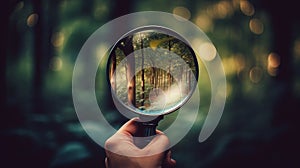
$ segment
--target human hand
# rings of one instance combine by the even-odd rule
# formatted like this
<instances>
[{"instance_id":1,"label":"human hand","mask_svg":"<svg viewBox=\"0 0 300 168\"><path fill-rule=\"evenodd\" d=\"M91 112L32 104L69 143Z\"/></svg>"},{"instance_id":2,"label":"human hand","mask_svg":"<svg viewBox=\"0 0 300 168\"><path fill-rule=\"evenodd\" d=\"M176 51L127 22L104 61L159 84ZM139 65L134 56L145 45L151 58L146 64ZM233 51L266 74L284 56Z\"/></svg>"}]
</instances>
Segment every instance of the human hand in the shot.
<instances>
[{"instance_id":1,"label":"human hand","mask_svg":"<svg viewBox=\"0 0 300 168\"><path fill-rule=\"evenodd\" d=\"M112 136L106 141L105 146L107 158L105 160L106 168L157 168L161 167L166 168L172 168L176 166L176 161L171 158L171 151L168 150L169 146L169 141L166 135L165 135L160 131L157 130L157 134L145 147L141 149L137 147L134 143L133 136L137 131L138 128L137 123L138 119L135 118L130 120L126 123Z\"/></svg>"}]
</instances>

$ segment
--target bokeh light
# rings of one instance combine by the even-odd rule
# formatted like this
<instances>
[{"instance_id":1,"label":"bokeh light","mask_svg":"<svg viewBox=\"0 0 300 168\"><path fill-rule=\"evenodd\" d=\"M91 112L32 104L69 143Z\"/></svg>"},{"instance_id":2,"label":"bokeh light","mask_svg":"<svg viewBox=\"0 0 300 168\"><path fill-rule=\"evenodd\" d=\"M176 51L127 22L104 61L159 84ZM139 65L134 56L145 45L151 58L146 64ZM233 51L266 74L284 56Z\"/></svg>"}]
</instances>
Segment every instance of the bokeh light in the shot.
<instances>
[{"instance_id":1,"label":"bokeh light","mask_svg":"<svg viewBox=\"0 0 300 168\"><path fill-rule=\"evenodd\" d=\"M240 1L242 0L232 0L232 5L234 9L240 9Z\"/></svg>"},{"instance_id":2,"label":"bokeh light","mask_svg":"<svg viewBox=\"0 0 300 168\"><path fill-rule=\"evenodd\" d=\"M98 5L94 10L94 14L93 12L95 19L101 20L99 19L102 19L105 15L106 17L106 15L108 11L108 9L106 5L102 4L100 5Z\"/></svg>"},{"instance_id":3,"label":"bokeh light","mask_svg":"<svg viewBox=\"0 0 300 168\"><path fill-rule=\"evenodd\" d=\"M61 47L63 45L64 41L64 34L61 32L57 32L53 34L51 38L51 42L54 47Z\"/></svg>"},{"instance_id":4,"label":"bokeh light","mask_svg":"<svg viewBox=\"0 0 300 168\"><path fill-rule=\"evenodd\" d=\"M295 56L297 57L295 58L300 58L300 39L299 39L295 41L294 46L294 51L293 51Z\"/></svg>"},{"instance_id":5,"label":"bokeh light","mask_svg":"<svg viewBox=\"0 0 300 168\"><path fill-rule=\"evenodd\" d=\"M278 72L278 69L276 68L268 68L268 74L271 76L277 76Z\"/></svg>"},{"instance_id":6,"label":"bokeh light","mask_svg":"<svg viewBox=\"0 0 300 168\"><path fill-rule=\"evenodd\" d=\"M217 52L216 49L213 44L209 43L205 43L201 44L198 51L200 55L204 60L209 61L213 60L216 56Z\"/></svg>"},{"instance_id":7,"label":"bokeh light","mask_svg":"<svg viewBox=\"0 0 300 168\"><path fill-rule=\"evenodd\" d=\"M243 13L248 16L253 16L255 12L255 8L253 6L249 1L245 0L240 0L240 9L242 12Z\"/></svg>"},{"instance_id":8,"label":"bokeh light","mask_svg":"<svg viewBox=\"0 0 300 168\"><path fill-rule=\"evenodd\" d=\"M54 71L60 71L61 70L63 66L63 62L61 58L56 56L52 58L51 59L49 64L49 68Z\"/></svg>"},{"instance_id":9,"label":"bokeh light","mask_svg":"<svg viewBox=\"0 0 300 168\"><path fill-rule=\"evenodd\" d=\"M184 20L181 18L177 16L179 16L184 17L182 18L189 20L191 18L191 14L189 10L189 9L186 8L186 7L178 6L180 7L175 7L173 10L174 17L179 20Z\"/></svg>"},{"instance_id":10,"label":"bokeh light","mask_svg":"<svg viewBox=\"0 0 300 168\"><path fill-rule=\"evenodd\" d=\"M249 77L251 81L251 82L255 83L259 83L261 80L263 76L263 72L262 68L261 68L257 66L256 66L252 68L251 68L249 73Z\"/></svg>"},{"instance_id":11,"label":"bokeh light","mask_svg":"<svg viewBox=\"0 0 300 168\"><path fill-rule=\"evenodd\" d=\"M236 71L238 76L239 76L239 74L246 66L246 61L243 55L239 54L237 54L233 56L235 60Z\"/></svg>"},{"instance_id":12,"label":"bokeh light","mask_svg":"<svg viewBox=\"0 0 300 168\"><path fill-rule=\"evenodd\" d=\"M249 23L249 27L252 33L253 32L255 34L259 35L263 33L264 29L264 26L261 20L256 18L252 18L254 19L251 19Z\"/></svg>"},{"instance_id":13,"label":"bokeh light","mask_svg":"<svg viewBox=\"0 0 300 168\"><path fill-rule=\"evenodd\" d=\"M274 53L270 53L268 57L268 66L272 68L278 68L278 67L280 64L280 58L278 54Z\"/></svg>"},{"instance_id":14,"label":"bokeh light","mask_svg":"<svg viewBox=\"0 0 300 168\"><path fill-rule=\"evenodd\" d=\"M27 19L27 26L32 27L36 25L38 21L38 17L39 19L38 14L34 13L30 15L29 15Z\"/></svg>"},{"instance_id":15,"label":"bokeh light","mask_svg":"<svg viewBox=\"0 0 300 168\"><path fill-rule=\"evenodd\" d=\"M198 26L205 32L211 31L213 28L213 22L212 18L207 15L203 14L199 14L201 15L198 15L195 21L196 25Z\"/></svg>"},{"instance_id":16,"label":"bokeh light","mask_svg":"<svg viewBox=\"0 0 300 168\"><path fill-rule=\"evenodd\" d=\"M213 18L219 19L223 19L230 16L234 13L234 9L232 3L231 3L228 1L221 1L207 8L206 13L207 11L207 14Z\"/></svg>"},{"instance_id":17,"label":"bokeh light","mask_svg":"<svg viewBox=\"0 0 300 168\"><path fill-rule=\"evenodd\" d=\"M278 68L280 64L280 56L276 53L273 52L269 54L268 57L268 64L267 69L270 76L276 76L278 72Z\"/></svg>"},{"instance_id":18,"label":"bokeh light","mask_svg":"<svg viewBox=\"0 0 300 168\"><path fill-rule=\"evenodd\" d=\"M237 71L237 64L235 59L233 58L235 57L229 57L222 59L222 60L225 72L227 76L235 74Z\"/></svg>"},{"instance_id":19,"label":"bokeh light","mask_svg":"<svg viewBox=\"0 0 300 168\"><path fill-rule=\"evenodd\" d=\"M15 10L19 10L23 9L24 5L24 3L25 2L21 1L19 2L18 2L15 8Z\"/></svg>"}]
</instances>

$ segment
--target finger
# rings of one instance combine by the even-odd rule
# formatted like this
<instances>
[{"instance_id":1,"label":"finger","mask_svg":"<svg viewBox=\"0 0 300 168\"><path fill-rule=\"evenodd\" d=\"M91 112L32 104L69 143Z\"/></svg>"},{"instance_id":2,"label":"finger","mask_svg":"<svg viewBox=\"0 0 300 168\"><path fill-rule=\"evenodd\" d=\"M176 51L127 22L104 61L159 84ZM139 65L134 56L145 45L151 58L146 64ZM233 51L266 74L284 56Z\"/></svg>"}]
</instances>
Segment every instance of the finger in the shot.
<instances>
[{"instance_id":1,"label":"finger","mask_svg":"<svg viewBox=\"0 0 300 168\"><path fill-rule=\"evenodd\" d=\"M145 148L145 150L151 151L152 154L155 154L162 153L168 149L169 147L169 141L168 137L161 132L161 133L156 135Z\"/></svg>"},{"instance_id":2,"label":"finger","mask_svg":"<svg viewBox=\"0 0 300 168\"><path fill-rule=\"evenodd\" d=\"M127 134L132 136L133 135L137 132L138 127L136 121L137 123L138 119L137 117L135 118L133 118L125 123L125 124L116 132L121 133Z\"/></svg>"},{"instance_id":3,"label":"finger","mask_svg":"<svg viewBox=\"0 0 300 168\"><path fill-rule=\"evenodd\" d=\"M120 144L123 149L124 145L122 146L121 144L127 144L127 146L131 144L132 144L133 141L132 137L132 133L133 135L137 128L136 124L135 126L135 121L137 120L137 118L133 118L125 123L115 134L106 140L105 145L105 149L106 149L110 151L116 151L120 148ZM132 145L133 147L135 146L133 145Z\"/></svg>"},{"instance_id":4,"label":"finger","mask_svg":"<svg viewBox=\"0 0 300 168\"><path fill-rule=\"evenodd\" d=\"M108 168L109 168L108 163L108 158L106 156L105 161L105 167Z\"/></svg>"},{"instance_id":5,"label":"finger","mask_svg":"<svg viewBox=\"0 0 300 168\"><path fill-rule=\"evenodd\" d=\"M156 134L162 135L163 134L164 134L162 131L158 130L156 130Z\"/></svg>"},{"instance_id":6,"label":"finger","mask_svg":"<svg viewBox=\"0 0 300 168\"><path fill-rule=\"evenodd\" d=\"M171 158L171 152L170 149L167 153L167 154L162 166L164 168L174 168L176 165L176 161L175 160Z\"/></svg>"}]
</instances>

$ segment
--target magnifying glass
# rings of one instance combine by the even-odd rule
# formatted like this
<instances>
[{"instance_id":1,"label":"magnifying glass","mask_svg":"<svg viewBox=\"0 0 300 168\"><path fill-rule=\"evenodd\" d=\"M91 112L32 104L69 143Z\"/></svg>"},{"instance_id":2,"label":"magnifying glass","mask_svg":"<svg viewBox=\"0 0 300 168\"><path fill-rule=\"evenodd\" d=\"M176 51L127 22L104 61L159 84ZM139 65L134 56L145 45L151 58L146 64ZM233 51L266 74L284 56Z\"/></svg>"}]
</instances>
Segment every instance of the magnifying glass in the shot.
<instances>
[{"instance_id":1,"label":"magnifying glass","mask_svg":"<svg viewBox=\"0 0 300 168\"><path fill-rule=\"evenodd\" d=\"M138 133L134 136L143 137L149 137L155 135L158 122L162 119L164 115L174 112L184 105L191 97L197 85L199 70L197 58L193 50L185 39L177 33L171 29L159 26L146 26L135 29L121 37L114 45L109 52L109 57L107 67L107 77L114 103L119 111L128 118L138 115L140 119Z\"/></svg>"}]
</instances>

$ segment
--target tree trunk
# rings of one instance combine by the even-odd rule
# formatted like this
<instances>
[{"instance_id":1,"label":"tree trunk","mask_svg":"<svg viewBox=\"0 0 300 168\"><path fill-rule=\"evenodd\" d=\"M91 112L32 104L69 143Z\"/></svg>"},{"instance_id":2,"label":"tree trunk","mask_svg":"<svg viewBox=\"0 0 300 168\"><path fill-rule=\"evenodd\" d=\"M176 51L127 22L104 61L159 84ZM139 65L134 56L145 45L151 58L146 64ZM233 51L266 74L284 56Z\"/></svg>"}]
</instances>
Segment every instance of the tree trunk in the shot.
<instances>
[{"instance_id":1,"label":"tree trunk","mask_svg":"<svg viewBox=\"0 0 300 168\"><path fill-rule=\"evenodd\" d=\"M180 68L180 72L182 73L179 78L179 82L178 80L181 92L184 90L183 83L184 82L182 82L184 77L183 68L182 66L178 67ZM181 93L180 95L182 95ZM182 98L181 96L180 98Z\"/></svg>"},{"instance_id":2,"label":"tree trunk","mask_svg":"<svg viewBox=\"0 0 300 168\"><path fill-rule=\"evenodd\" d=\"M190 69L188 72L188 81L189 85L187 93L190 92L191 88L192 88L191 81L191 75L192 71Z\"/></svg>"},{"instance_id":3,"label":"tree trunk","mask_svg":"<svg viewBox=\"0 0 300 168\"><path fill-rule=\"evenodd\" d=\"M159 87L161 88L162 87L163 77L162 73L162 69L159 69L159 76L158 74L159 82Z\"/></svg>"},{"instance_id":4,"label":"tree trunk","mask_svg":"<svg viewBox=\"0 0 300 168\"><path fill-rule=\"evenodd\" d=\"M126 72L127 80L128 104L129 105L136 106L136 90L135 73L135 58L133 54L134 49L133 46L133 36L127 36L125 40L125 45L123 49L123 51L127 58L127 70ZM131 54L133 55L130 55Z\"/></svg>"},{"instance_id":5,"label":"tree trunk","mask_svg":"<svg viewBox=\"0 0 300 168\"><path fill-rule=\"evenodd\" d=\"M116 85L116 52L115 50L110 54L112 54L110 60L111 58L111 62L112 62L110 66L110 71L109 76L111 87L111 88L115 93L117 92L116 88L117 90Z\"/></svg>"},{"instance_id":6,"label":"tree trunk","mask_svg":"<svg viewBox=\"0 0 300 168\"><path fill-rule=\"evenodd\" d=\"M172 59L169 59L169 64L167 76L168 77L167 81L168 79L168 90L171 86L171 71L170 73L172 64ZM171 44L170 39L168 42L169 56L171 55Z\"/></svg>"},{"instance_id":7,"label":"tree trunk","mask_svg":"<svg viewBox=\"0 0 300 168\"><path fill-rule=\"evenodd\" d=\"M155 87L155 73L156 75L155 67L152 67L151 70L152 71L151 74L151 82L150 82L153 87Z\"/></svg>"},{"instance_id":8,"label":"tree trunk","mask_svg":"<svg viewBox=\"0 0 300 168\"><path fill-rule=\"evenodd\" d=\"M141 76L142 80L141 78L142 93L142 97L141 106L144 106L145 96L145 84L144 69L144 56L143 47L144 49L143 43L143 39L141 39L141 45L142 59L142 63L141 70L142 68L141 74L142 72Z\"/></svg>"}]
</instances>

